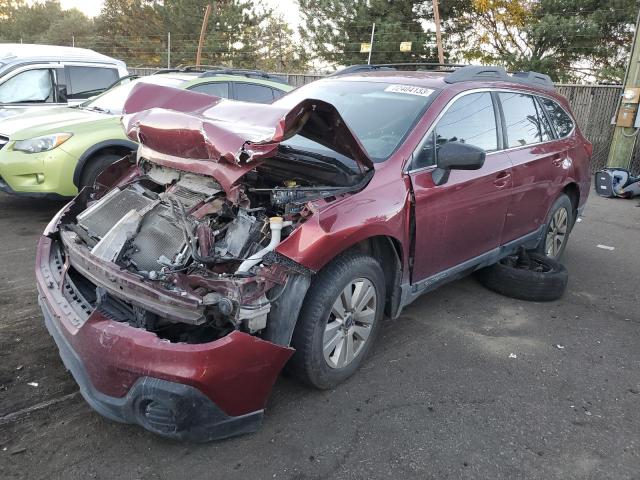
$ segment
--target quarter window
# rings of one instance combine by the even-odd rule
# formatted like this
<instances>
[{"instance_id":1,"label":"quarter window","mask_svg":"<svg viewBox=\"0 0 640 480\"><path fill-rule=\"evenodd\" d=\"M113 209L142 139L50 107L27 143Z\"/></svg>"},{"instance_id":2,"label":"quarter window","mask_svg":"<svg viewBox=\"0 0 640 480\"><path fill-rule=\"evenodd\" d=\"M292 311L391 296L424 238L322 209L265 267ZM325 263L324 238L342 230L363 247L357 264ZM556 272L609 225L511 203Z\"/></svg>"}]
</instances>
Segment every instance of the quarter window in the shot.
<instances>
[{"instance_id":1,"label":"quarter window","mask_svg":"<svg viewBox=\"0 0 640 480\"><path fill-rule=\"evenodd\" d=\"M67 87L67 99L86 99L101 93L113 84L118 78L118 74L115 69L96 67L71 66L67 67L69 78L69 84Z\"/></svg>"},{"instance_id":2,"label":"quarter window","mask_svg":"<svg viewBox=\"0 0 640 480\"><path fill-rule=\"evenodd\" d=\"M560 138L568 136L573 128L573 121L565 111L554 101L543 97L539 97L539 100L545 111L546 111L557 134Z\"/></svg>"},{"instance_id":3,"label":"quarter window","mask_svg":"<svg viewBox=\"0 0 640 480\"><path fill-rule=\"evenodd\" d=\"M537 111L533 97L529 95L509 92L500 92L499 96L502 106L506 128L508 147L512 148L540 142L543 141L543 137L541 121Z\"/></svg>"},{"instance_id":4,"label":"quarter window","mask_svg":"<svg viewBox=\"0 0 640 480\"><path fill-rule=\"evenodd\" d=\"M432 133L425 138L415 154L412 168L420 168L436 164L437 158L437 152L442 145L449 142L457 142L466 143L483 149L488 152L498 150L498 140L493 101L489 92L483 92L466 95L455 101L438 122Z\"/></svg>"},{"instance_id":5,"label":"quarter window","mask_svg":"<svg viewBox=\"0 0 640 480\"><path fill-rule=\"evenodd\" d=\"M49 69L35 69L22 72L12 77L0 85L0 103L49 103L54 101L54 92L53 87L52 74Z\"/></svg>"}]
</instances>

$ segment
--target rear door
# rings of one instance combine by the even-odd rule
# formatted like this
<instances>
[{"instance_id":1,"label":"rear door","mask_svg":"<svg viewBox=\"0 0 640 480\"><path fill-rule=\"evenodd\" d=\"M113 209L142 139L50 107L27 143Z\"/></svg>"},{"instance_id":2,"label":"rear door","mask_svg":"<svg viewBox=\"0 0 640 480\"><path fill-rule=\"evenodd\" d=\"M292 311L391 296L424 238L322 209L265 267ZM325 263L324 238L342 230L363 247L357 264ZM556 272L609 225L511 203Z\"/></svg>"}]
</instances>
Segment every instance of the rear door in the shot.
<instances>
[{"instance_id":1,"label":"rear door","mask_svg":"<svg viewBox=\"0 0 640 480\"><path fill-rule=\"evenodd\" d=\"M499 246L511 192L511 165L508 155L501 151L502 137L495 95L488 91L464 94L450 103L414 153L409 173L414 197L415 225L413 283L420 281L480 256ZM487 153L486 161L481 169L473 171L452 170L446 183L436 186L432 178L439 148L449 141L464 142L484 149Z\"/></svg>"},{"instance_id":2,"label":"rear door","mask_svg":"<svg viewBox=\"0 0 640 480\"><path fill-rule=\"evenodd\" d=\"M557 197L567 173L566 165L568 146L564 140L557 139L542 106L535 96L523 92L505 91L498 94L504 122L504 132L505 146L512 164L513 190L513 199L508 209L502 243L518 239L533 232L545 222L547 212Z\"/></svg>"}]
</instances>

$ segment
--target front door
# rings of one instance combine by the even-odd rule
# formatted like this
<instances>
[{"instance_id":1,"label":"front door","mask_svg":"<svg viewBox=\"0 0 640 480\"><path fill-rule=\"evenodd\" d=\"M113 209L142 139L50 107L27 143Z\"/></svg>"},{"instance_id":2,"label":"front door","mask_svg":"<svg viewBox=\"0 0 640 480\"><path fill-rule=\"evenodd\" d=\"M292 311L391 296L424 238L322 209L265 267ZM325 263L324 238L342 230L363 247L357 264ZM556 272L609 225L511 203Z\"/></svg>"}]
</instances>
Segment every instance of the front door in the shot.
<instances>
[{"instance_id":1,"label":"front door","mask_svg":"<svg viewBox=\"0 0 640 480\"><path fill-rule=\"evenodd\" d=\"M496 100L490 92L478 92L463 95L452 103L430 131L414 154L409 173L413 190L415 217L414 260L412 274L412 284L431 277L499 247L512 187L510 159L507 154L500 151L502 132L496 120L497 108ZM440 145L453 141L464 142L484 149L488 153L482 169L472 171L452 170L446 183L436 186L432 178Z\"/></svg>"}]
</instances>

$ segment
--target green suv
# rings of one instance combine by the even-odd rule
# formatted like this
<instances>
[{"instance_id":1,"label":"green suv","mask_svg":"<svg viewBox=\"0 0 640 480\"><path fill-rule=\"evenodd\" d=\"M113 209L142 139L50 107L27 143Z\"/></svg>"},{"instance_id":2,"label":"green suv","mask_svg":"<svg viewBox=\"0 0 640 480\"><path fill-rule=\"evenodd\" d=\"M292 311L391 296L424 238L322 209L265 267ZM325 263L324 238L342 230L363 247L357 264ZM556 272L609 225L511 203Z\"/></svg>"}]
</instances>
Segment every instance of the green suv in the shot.
<instances>
[{"instance_id":1,"label":"green suv","mask_svg":"<svg viewBox=\"0 0 640 480\"><path fill-rule=\"evenodd\" d=\"M136 83L143 82L191 90L211 95L249 102L268 103L289 91L293 88L276 77L259 72L245 71L214 71L201 73L189 72L168 72L123 82L104 93L78 106L53 108L22 114L0 121L0 190L14 194L35 197L68 197L76 195L83 186L92 185L97 175L107 166L137 148L137 144L129 140L124 133L120 120L123 106L128 95Z\"/></svg>"}]
</instances>

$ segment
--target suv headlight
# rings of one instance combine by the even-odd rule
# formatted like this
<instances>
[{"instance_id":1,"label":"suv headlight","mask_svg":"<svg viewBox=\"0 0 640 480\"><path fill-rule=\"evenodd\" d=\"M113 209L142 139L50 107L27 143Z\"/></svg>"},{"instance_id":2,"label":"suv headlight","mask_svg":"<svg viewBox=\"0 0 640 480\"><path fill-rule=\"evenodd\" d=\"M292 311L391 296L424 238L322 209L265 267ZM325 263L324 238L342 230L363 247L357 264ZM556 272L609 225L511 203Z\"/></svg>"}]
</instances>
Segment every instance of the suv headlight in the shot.
<instances>
[{"instance_id":1,"label":"suv headlight","mask_svg":"<svg viewBox=\"0 0 640 480\"><path fill-rule=\"evenodd\" d=\"M28 153L38 153L51 150L57 147L72 137L72 133L57 133L55 134L47 135L24 140L16 141L11 149Z\"/></svg>"}]
</instances>

